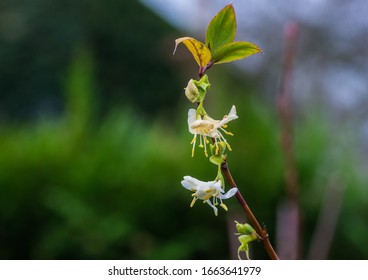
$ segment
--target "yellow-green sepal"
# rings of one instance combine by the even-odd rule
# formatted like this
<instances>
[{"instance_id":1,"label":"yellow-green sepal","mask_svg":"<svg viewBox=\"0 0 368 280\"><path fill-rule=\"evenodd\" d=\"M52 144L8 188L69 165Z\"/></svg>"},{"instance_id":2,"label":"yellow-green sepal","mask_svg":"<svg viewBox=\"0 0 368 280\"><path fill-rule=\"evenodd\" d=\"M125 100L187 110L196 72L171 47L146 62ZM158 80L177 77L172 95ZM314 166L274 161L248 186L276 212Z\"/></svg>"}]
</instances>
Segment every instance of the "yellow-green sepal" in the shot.
<instances>
[{"instance_id":1,"label":"yellow-green sepal","mask_svg":"<svg viewBox=\"0 0 368 280\"><path fill-rule=\"evenodd\" d=\"M214 155L209 158L210 162L216 165L221 165L224 161L222 156L216 156Z\"/></svg>"}]
</instances>

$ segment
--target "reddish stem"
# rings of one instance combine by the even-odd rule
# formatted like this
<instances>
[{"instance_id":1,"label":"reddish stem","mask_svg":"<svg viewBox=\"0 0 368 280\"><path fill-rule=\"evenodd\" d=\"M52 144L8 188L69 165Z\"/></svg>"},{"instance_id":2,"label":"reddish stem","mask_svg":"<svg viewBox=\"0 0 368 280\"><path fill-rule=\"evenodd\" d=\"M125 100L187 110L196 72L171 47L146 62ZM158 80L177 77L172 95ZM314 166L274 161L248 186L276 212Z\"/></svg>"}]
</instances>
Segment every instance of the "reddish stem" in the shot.
<instances>
[{"instance_id":1,"label":"reddish stem","mask_svg":"<svg viewBox=\"0 0 368 280\"><path fill-rule=\"evenodd\" d=\"M271 244L266 228L262 228L253 213L244 199L239 189L237 190L236 196L247 217L260 238L259 239L262 243L266 251L271 259L275 260L279 260L279 258ZM223 174L232 188L237 188L236 184L232 176L226 160L221 164L221 169ZM202 78L206 71L213 66L214 62L211 62L204 67L200 66L199 71L199 79Z\"/></svg>"},{"instance_id":2,"label":"reddish stem","mask_svg":"<svg viewBox=\"0 0 368 280\"><path fill-rule=\"evenodd\" d=\"M299 30L297 22L290 22L285 27L284 33L285 41L285 45L283 61L281 72L279 91L277 101L281 130L280 144L285 164L285 187L286 199L279 209L278 220L278 228L277 232L278 240L278 250L282 259L298 259L300 256L300 220L299 197L299 186L298 173L293 150L293 125L292 102L292 92L291 88L292 82L293 67L296 54Z\"/></svg>"},{"instance_id":3,"label":"reddish stem","mask_svg":"<svg viewBox=\"0 0 368 280\"><path fill-rule=\"evenodd\" d=\"M238 200L248 219L259 236L262 243L267 253L271 259L275 260L279 260L279 258L277 254L271 244L266 228L262 228L259 223L255 216L246 202L243 197L238 187L238 192L236 193L236 197ZM237 186L232 176L227 163L228 162L224 161L221 166L221 168L222 172L229 184L232 188L237 188Z\"/></svg>"}]
</instances>

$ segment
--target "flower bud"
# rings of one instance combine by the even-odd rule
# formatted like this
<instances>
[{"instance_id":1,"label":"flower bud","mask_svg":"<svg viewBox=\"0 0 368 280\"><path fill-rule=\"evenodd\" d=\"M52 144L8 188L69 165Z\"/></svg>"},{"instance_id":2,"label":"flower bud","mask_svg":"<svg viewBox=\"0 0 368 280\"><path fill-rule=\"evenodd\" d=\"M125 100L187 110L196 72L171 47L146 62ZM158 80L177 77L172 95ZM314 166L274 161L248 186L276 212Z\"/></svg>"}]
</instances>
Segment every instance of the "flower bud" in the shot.
<instances>
[{"instance_id":1,"label":"flower bud","mask_svg":"<svg viewBox=\"0 0 368 280\"><path fill-rule=\"evenodd\" d=\"M188 83L187 87L185 89L185 94L189 101L193 103L201 101L199 99L200 95L199 91L195 83L193 82L195 82L192 78Z\"/></svg>"},{"instance_id":2,"label":"flower bud","mask_svg":"<svg viewBox=\"0 0 368 280\"><path fill-rule=\"evenodd\" d=\"M209 90L210 86L207 75L204 75L199 81L191 79L188 83L187 87L185 89L185 94L189 101L193 103L197 102L201 102L204 100L207 90Z\"/></svg>"},{"instance_id":3,"label":"flower bud","mask_svg":"<svg viewBox=\"0 0 368 280\"><path fill-rule=\"evenodd\" d=\"M237 231L236 235L239 235L238 239L241 244L238 249L238 258L241 259L240 254L243 250L245 252L247 259L251 259L249 257L249 248L248 244L253 241L258 239L258 236L256 232L249 224L245 223L246 224L241 224L236 221L235 220Z\"/></svg>"},{"instance_id":4,"label":"flower bud","mask_svg":"<svg viewBox=\"0 0 368 280\"><path fill-rule=\"evenodd\" d=\"M254 231L253 227L246 223L244 224L240 224L239 222L235 221L236 225L237 232L240 234L244 234L249 235L255 233L255 229Z\"/></svg>"}]
</instances>

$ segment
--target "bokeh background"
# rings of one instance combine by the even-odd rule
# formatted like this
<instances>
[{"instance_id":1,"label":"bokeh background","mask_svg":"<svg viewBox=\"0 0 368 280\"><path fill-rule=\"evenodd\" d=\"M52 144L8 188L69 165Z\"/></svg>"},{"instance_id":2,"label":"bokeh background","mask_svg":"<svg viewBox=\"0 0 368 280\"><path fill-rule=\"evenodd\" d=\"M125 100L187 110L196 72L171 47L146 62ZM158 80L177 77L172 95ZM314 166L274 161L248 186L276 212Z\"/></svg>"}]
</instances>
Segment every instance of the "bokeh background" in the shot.
<instances>
[{"instance_id":1,"label":"bokeh background","mask_svg":"<svg viewBox=\"0 0 368 280\"><path fill-rule=\"evenodd\" d=\"M192 105L185 98L183 89L189 79L197 77L197 66L188 52L181 47L173 57L174 40L184 35L203 40L207 23L228 1L110 0L1 0L0 5L0 259L223 259L236 258L237 243L233 220L246 221L235 199L228 202L229 212L220 211L216 218L210 208L199 203L190 209L191 195L179 184L183 176L190 175L203 180L212 180L217 172L198 150L195 159L190 158L191 136L187 130L187 111ZM280 234L280 211L285 200L284 162L280 144L280 124L276 104L284 45L283 28L289 21L299 22L299 37L292 81L294 144L293 148L298 175L301 222L299 258L368 259L368 180L367 176L368 126L368 78L367 17L368 5L364 0L248 1L233 0L238 22L238 39L258 44L265 52L232 64L213 67L208 73L212 87L206 102L207 112L219 119L235 104L240 118L228 126L235 136L229 140L233 149L229 157L229 165L240 189L261 223L266 225L272 242L280 250L289 243ZM251 258L267 259L261 245L251 244Z\"/></svg>"}]
</instances>

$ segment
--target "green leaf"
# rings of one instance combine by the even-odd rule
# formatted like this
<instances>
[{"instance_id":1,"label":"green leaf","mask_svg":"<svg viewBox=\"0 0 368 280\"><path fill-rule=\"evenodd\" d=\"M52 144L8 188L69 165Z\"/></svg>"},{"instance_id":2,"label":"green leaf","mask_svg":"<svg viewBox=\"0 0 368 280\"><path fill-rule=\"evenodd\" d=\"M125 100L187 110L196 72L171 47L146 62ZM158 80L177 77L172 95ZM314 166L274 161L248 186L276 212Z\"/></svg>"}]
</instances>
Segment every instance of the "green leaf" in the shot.
<instances>
[{"instance_id":1,"label":"green leaf","mask_svg":"<svg viewBox=\"0 0 368 280\"><path fill-rule=\"evenodd\" d=\"M226 6L212 19L207 28L206 37L206 45L211 51L214 56L217 52L217 50L226 44L233 42L235 38L236 32L236 18L234 9L232 3Z\"/></svg>"},{"instance_id":2,"label":"green leaf","mask_svg":"<svg viewBox=\"0 0 368 280\"><path fill-rule=\"evenodd\" d=\"M208 47L201 42L193 38L189 37L183 37L175 40L175 46L174 53L175 53L177 46L181 43L183 43L191 53L199 66L204 67L211 61L211 52Z\"/></svg>"},{"instance_id":3,"label":"green leaf","mask_svg":"<svg viewBox=\"0 0 368 280\"><path fill-rule=\"evenodd\" d=\"M243 59L251 55L258 53L262 51L259 47L251 43L247 42L233 42L223 46L219 49L215 53L212 58L212 61L216 64L224 63L233 61Z\"/></svg>"},{"instance_id":4,"label":"green leaf","mask_svg":"<svg viewBox=\"0 0 368 280\"><path fill-rule=\"evenodd\" d=\"M224 161L222 157L223 156L216 156L214 155L210 157L210 162L216 165L221 165Z\"/></svg>"}]
</instances>

